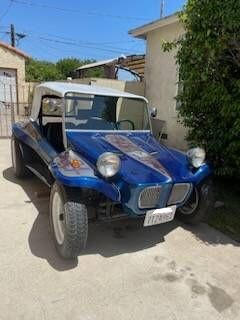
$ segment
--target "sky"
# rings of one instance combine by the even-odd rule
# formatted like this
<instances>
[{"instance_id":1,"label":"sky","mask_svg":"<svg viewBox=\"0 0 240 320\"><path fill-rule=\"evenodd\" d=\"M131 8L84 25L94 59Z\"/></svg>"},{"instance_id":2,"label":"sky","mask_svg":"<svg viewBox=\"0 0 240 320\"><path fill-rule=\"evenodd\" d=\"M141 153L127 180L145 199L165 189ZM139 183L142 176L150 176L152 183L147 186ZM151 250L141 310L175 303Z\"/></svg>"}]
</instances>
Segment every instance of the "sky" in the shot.
<instances>
[{"instance_id":1,"label":"sky","mask_svg":"<svg viewBox=\"0 0 240 320\"><path fill-rule=\"evenodd\" d=\"M55 62L61 58L70 57L74 57L82 59L90 59L101 60L114 58L122 55L145 53L145 42L134 38L127 34L129 30L160 18L160 4L161 0L123 0L119 1L109 0L77 0L0 0L0 40L6 42L10 43L10 35L5 32L9 32L10 24L15 24L15 32L26 34L25 38L20 40L17 46L33 58ZM181 9L185 1L183 0L165 0L164 11L165 16L173 13Z\"/></svg>"}]
</instances>

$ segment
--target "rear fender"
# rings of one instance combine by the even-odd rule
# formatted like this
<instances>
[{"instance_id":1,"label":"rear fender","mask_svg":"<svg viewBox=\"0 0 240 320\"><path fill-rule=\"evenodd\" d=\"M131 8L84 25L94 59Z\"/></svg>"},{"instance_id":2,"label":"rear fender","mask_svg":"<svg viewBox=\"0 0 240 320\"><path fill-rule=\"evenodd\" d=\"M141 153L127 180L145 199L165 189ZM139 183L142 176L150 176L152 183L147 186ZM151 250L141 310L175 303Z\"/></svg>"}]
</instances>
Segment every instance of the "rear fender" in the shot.
<instances>
[{"instance_id":1,"label":"rear fender","mask_svg":"<svg viewBox=\"0 0 240 320\"><path fill-rule=\"evenodd\" d=\"M52 174L56 181L63 185L68 187L81 188L95 190L98 192L104 194L108 198L115 202L120 202L120 193L118 188L114 184L103 179L95 175L94 170L82 159L70 150L69 150L62 153L53 160L49 167ZM79 164L79 167L75 168L72 165L72 160L77 160Z\"/></svg>"}]
</instances>

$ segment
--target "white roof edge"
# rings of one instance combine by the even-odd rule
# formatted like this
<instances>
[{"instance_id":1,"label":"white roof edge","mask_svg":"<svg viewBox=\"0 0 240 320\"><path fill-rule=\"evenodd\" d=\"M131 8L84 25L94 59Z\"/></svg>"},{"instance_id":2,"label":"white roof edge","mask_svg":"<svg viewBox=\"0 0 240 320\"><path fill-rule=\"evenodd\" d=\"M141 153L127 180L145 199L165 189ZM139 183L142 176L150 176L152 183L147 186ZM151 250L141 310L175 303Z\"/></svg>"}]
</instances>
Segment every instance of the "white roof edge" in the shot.
<instances>
[{"instance_id":1,"label":"white roof edge","mask_svg":"<svg viewBox=\"0 0 240 320\"><path fill-rule=\"evenodd\" d=\"M143 38L144 39L146 38L146 34L159 28L163 27L179 22L179 18L177 13L174 14L169 16L167 16L161 19L159 19L149 23L136 28L129 31L129 34L134 36L135 37Z\"/></svg>"},{"instance_id":2,"label":"white roof edge","mask_svg":"<svg viewBox=\"0 0 240 320\"><path fill-rule=\"evenodd\" d=\"M62 98L68 93L79 93L93 95L98 95L115 97L119 97L133 99L142 99L148 103L148 101L144 96L137 95L123 91L118 90L107 87L103 87L91 85L81 84L70 82L45 82L35 87L33 103L32 106L31 119L36 120L40 111L41 99L43 95L54 95L58 96Z\"/></svg>"},{"instance_id":3,"label":"white roof edge","mask_svg":"<svg viewBox=\"0 0 240 320\"><path fill-rule=\"evenodd\" d=\"M68 93L73 92L77 93L90 94L100 95L113 96L115 95L123 97L138 98L146 99L145 97L124 91L122 91L108 87L93 85L82 84L74 82L45 82L36 86L36 90L46 91L46 95L48 92L52 92L52 94L59 95L57 96L63 97Z\"/></svg>"},{"instance_id":4,"label":"white roof edge","mask_svg":"<svg viewBox=\"0 0 240 320\"><path fill-rule=\"evenodd\" d=\"M90 64L84 65L76 69L76 71L78 70L82 70L96 67L104 65L110 64L118 60L118 58L114 58L112 59L106 60L95 62Z\"/></svg>"}]
</instances>

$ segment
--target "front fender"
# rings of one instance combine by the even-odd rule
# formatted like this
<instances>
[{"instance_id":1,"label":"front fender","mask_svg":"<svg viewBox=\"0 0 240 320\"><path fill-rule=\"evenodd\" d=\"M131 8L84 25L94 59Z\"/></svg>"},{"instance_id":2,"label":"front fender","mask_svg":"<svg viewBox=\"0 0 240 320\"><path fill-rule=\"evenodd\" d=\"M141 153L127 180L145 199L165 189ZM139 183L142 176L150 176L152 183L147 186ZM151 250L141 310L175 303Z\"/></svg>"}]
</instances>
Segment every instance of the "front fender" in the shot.
<instances>
[{"instance_id":1,"label":"front fender","mask_svg":"<svg viewBox=\"0 0 240 320\"><path fill-rule=\"evenodd\" d=\"M194 174L194 181L196 185L198 185L203 181L213 174L213 171L210 165L209 164L205 164L199 168Z\"/></svg>"},{"instance_id":2,"label":"front fender","mask_svg":"<svg viewBox=\"0 0 240 320\"><path fill-rule=\"evenodd\" d=\"M94 171L85 161L81 159L74 153L70 150L62 153L52 161L52 163L48 166L51 172L56 181L65 186L79 188L92 189L103 194L108 198L115 202L120 202L120 192L116 185L110 182L108 182L95 175ZM74 168L71 164L71 160L78 160L80 165L79 168Z\"/></svg>"}]
</instances>

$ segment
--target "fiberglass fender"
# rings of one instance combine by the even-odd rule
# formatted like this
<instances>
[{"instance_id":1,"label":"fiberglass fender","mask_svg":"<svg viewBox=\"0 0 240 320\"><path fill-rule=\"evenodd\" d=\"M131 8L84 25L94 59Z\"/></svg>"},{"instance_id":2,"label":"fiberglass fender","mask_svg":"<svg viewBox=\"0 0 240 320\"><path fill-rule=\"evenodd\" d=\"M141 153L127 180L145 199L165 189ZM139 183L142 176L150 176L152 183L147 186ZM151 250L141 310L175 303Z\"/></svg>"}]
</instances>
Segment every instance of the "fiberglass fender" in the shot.
<instances>
[{"instance_id":1,"label":"fiberglass fender","mask_svg":"<svg viewBox=\"0 0 240 320\"><path fill-rule=\"evenodd\" d=\"M61 184L68 187L80 188L91 189L103 194L108 198L115 202L120 202L120 192L116 185L111 182L112 181L107 181L100 177L96 175L93 169L82 159L71 150L68 150L58 155L49 166L49 168L55 180Z\"/></svg>"}]
</instances>

